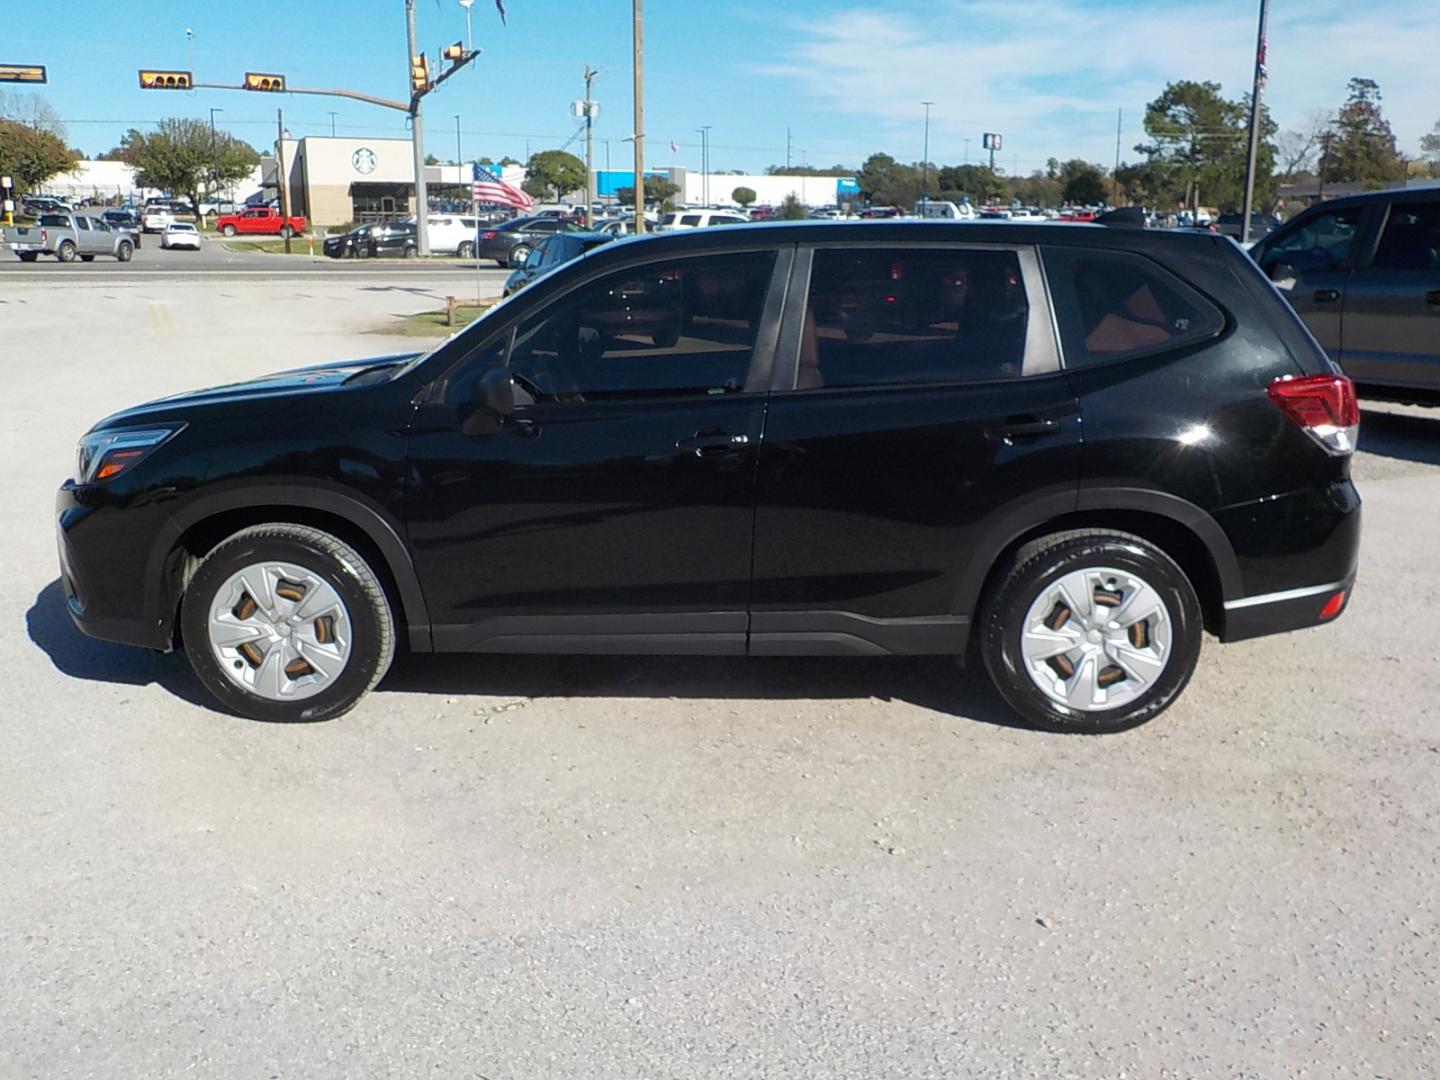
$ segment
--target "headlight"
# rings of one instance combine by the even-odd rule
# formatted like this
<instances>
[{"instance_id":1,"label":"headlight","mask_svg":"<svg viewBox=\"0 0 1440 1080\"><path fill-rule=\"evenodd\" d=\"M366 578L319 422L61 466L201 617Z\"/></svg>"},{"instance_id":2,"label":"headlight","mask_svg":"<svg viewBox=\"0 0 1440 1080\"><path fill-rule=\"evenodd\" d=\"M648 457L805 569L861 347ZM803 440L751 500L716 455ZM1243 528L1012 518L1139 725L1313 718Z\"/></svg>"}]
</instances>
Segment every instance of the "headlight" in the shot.
<instances>
[{"instance_id":1,"label":"headlight","mask_svg":"<svg viewBox=\"0 0 1440 1080\"><path fill-rule=\"evenodd\" d=\"M83 437L77 447L77 481L87 484L109 480L136 465L153 451L180 431L185 425L178 424L171 426L137 429L128 429L90 433Z\"/></svg>"}]
</instances>

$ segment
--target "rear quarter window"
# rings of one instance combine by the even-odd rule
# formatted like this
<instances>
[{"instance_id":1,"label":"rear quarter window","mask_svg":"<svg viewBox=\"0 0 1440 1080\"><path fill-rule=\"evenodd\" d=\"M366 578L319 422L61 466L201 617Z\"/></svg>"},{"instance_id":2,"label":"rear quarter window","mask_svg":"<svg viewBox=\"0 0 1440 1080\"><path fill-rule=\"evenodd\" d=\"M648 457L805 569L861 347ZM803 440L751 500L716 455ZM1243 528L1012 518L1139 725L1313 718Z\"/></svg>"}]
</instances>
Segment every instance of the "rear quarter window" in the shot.
<instances>
[{"instance_id":1,"label":"rear quarter window","mask_svg":"<svg viewBox=\"0 0 1440 1080\"><path fill-rule=\"evenodd\" d=\"M1043 253L1067 368L1079 368L1158 352L1210 339L1225 329L1225 315L1216 305L1163 266L1146 257L1130 252L1052 246Z\"/></svg>"}]
</instances>

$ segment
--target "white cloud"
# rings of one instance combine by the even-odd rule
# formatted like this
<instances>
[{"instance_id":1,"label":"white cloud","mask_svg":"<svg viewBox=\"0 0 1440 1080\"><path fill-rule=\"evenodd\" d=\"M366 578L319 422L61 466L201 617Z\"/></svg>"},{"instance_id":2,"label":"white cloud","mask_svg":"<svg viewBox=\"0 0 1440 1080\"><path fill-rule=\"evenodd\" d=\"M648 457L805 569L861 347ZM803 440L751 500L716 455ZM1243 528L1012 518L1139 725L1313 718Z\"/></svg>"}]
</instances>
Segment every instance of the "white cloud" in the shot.
<instances>
[{"instance_id":1,"label":"white cloud","mask_svg":"<svg viewBox=\"0 0 1440 1080\"><path fill-rule=\"evenodd\" d=\"M1017 154L1025 172L1050 155L1108 162L1114 155L1116 109L1125 110L1124 155L1133 159L1144 106L1171 80L1217 80L1230 98L1248 91L1252 74L1257 12L1255 0L1152 4L1133 10L1114 3L1089 5L1076 0L955 0L923 9L860 7L827 11L823 18L793 19L777 39L787 42L783 59L758 67L765 74L793 79L798 92L828 109L863 121L883 134L912 142L920 100L935 100L931 123L931 158L958 161L964 137L977 157L980 132L993 129L1006 135L1005 165ZM1416 153L1419 138L1440 118L1440 96L1435 91L1440 59L1440 4L1373 0L1361 7L1344 0L1314 0L1302 8L1272 9L1266 102L1282 127L1299 125L1307 111L1338 108L1351 75L1375 77L1403 151Z\"/></svg>"}]
</instances>

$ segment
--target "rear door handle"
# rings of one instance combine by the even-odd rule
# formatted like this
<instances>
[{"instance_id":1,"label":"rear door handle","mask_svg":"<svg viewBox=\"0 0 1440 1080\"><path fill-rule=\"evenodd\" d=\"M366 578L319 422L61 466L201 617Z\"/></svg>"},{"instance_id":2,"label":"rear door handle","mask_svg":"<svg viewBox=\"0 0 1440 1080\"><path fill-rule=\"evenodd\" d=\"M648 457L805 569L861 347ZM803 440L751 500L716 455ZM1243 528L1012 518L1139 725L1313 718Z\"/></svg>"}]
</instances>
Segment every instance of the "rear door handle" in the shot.
<instances>
[{"instance_id":1,"label":"rear door handle","mask_svg":"<svg viewBox=\"0 0 1440 1080\"><path fill-rule=\"evenodd\" d=\"M746 447L749 442L748 435L714 431L698 432L692 436L680 439L675 446L683 452L693 452L696 457L707 458L738 452Z\"/></svg>"},{"instance_id":2,"label":"rear door handle","mask_svg":"<svg viewBox=\"0 0 1440 1080\"><path fill-rule=\"evenodd\" d=\"M1021 420L1005 424L999 427L987 429L984 434L988 440L1010 444L1017 438L1039 437L1055 433L1060 430L1060 422L1050 417L1045 419Z\"/></svg>"},{"instance_id":3,"label":"rear door handle","mask_svg":"<svg viewBox=\"0 0 1440 1080\"><path fill-rule=\"evenodd\" d=\"M1340 297L1340 293L1338 289L1328 288L1323 289L1317 289L1313 294L1313 301L1317 303L1326 303L1338 301Z\"/></svg>"}]
</instances>

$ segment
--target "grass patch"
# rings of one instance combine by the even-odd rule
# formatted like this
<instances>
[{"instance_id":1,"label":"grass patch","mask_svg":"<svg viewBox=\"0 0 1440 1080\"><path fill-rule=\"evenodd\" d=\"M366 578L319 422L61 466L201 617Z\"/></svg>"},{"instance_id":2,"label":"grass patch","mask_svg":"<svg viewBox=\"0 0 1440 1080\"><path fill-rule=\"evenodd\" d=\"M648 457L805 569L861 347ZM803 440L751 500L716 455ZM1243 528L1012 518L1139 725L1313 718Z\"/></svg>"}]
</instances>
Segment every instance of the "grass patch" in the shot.
<instances>
[{"instance_id":1,"label":"grass patch","mask_svg":"<svg viewBox=\"0 0 1440 1080\"><path fill-rule=\"evenodd\" d=\"M223 241L226 250L238 252L262 252L274 254L285 254L283 239L260 241ZM313 253L310 248L308 239L291 238L292 255L321 255L321 247L317 244Z\"/></svg>"},{"instance_id":2,"label":"grass patch","mask_svg":"<svg viewBox=\"0 0 1440 1080\"><path fill-rule=\"evenodd\" d=\"M454 326L447 325L446 310L431 311L403 317L380 329L375 333L436 338L444 338L473 321L492 307L499 300L489 299L477 304L467 304L456 306Z\"/></svg>"}]
</instances>

